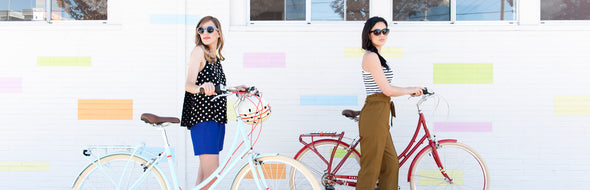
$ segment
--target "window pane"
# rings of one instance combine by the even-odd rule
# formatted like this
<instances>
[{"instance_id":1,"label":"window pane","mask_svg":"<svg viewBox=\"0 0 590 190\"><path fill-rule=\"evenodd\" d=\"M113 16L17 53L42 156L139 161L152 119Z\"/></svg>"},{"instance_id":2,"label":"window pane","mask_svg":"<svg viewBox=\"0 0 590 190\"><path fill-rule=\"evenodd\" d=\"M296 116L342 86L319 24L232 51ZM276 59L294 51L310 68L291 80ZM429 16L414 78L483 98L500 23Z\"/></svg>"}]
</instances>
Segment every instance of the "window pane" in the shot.
<instances>
[{"instance_id":1,"label":"window pane","mask_svg":"<svg viewBox=\"0 0 590 190\"><path fill-rule=\"evenodd\" d=\"M25 21L40 20L44 20L45 10L44 11L45 5L45 0L0 0L0 21Z\"/></svg>"},{"instance_id":2,"label":"window pane","mask_svg":"<svg viewBox=\"0 0 590 190\"><path fill-rule=\"evenodd\" d=\"M311 0L312 20L318 20L341 21L345 19L344 11L346 13L346 21L358 21L367 20L369 16L369 0Z\"/></svg>"},{"instance_id":3,"label":"window pane","mask_svg":"<svg viewBox=\"0 0 590 190\"><path fill-rule=\"evenodd\" d=\"M328 20L333 21L340 20L344 20L344 14L343 16L344 8L344 1L342 0L312 0L311 3L311 12L312 20Z\"/></svg>"},{"instance_id":4,"label":"window pane","mask_svg":"<svg viewBox=\"0 0 590 190\"><path fill-rule=\"evenodd\" d=\"M363 21L368 20L369 16L369 7L370 1L368 0L347 0L346 9L347 14L346 16L346 20L351 21Z\"/></svg>"},{"instance_id":5,"label":"window pane","mask_svg":"<svg viewBox=\"0 0 590 190\"><path fill-rule=\"evenodd\" d=\"M393 20L396 21L450 21L450 11L449 0L393 0Z\"/></svg>"},{"instance_id":6,"label":"window pane","mask_svg":"<svg viewBox=\"0 0 590 190\"><path fill-rule=\"evenodd\" d=\"M250 20L284 20L284 0L250 0Z\"/></svg>"},{"instance_id":7,"label":"window pane","mask_svg":"<svg viewBox=\"0 0 590 190\"><path fill-rule=\"evenodd\" d=\"M107 0L52 0L52 20L107 20Z\"/></svg>"},{"instance_id":8,"label":"window pane","mask_svg":"<svg viewBox=\"0 0 590 190\"><path fill-rule=\"evenodd\" d=\"M304 0L287 0L285 1L286 5L286 20L305 20L306 15L305 10L306 12L306 1Z\"/></svg>"},{"instance_id":9,"label":"window pane","mask_svg":"<svg viewBox=\"0 0 590 190\"><path fill-rule=\"evenodd\" d=\"M541 0L541 20L590 20L590 0Z\"/></svg>"},{"instance_id":10,"label":"window pane","mask_svg":"<svg viewBox=\"0 0 590 190\"><path fill-rule=\"evenodd\" d=\"M513 0L457 0L456 10L457 10L456 16L456 20L461 21L491 20L515 20L515 10L513 4Z\"/></svg>"}]
</instances>

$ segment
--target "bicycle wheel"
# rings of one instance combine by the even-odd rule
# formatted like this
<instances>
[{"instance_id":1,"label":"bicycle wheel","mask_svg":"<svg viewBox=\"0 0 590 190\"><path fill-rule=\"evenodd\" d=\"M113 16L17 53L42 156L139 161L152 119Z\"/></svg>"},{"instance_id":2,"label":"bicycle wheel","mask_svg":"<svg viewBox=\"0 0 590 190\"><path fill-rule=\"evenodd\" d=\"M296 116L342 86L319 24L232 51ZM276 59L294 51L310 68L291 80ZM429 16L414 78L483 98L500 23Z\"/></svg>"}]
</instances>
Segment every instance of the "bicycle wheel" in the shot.
<instances>
[{"instance_id":1,"label":"bicycle wheel","mask_svg":"<svg viewBox=\"0 0 590 190\"><path fill-rule=\"evenodd\" d=\"M97 160L90 164L80 173L73 186L73 190L112 189L129 189L139 178L144 173L144 166L148 163L145 159L125 153L117 154L108 155ZM155 189L160 189L167 190L167 185L163 176L157 167L153 167L142 182L136 186L136 189L144 189L148 190Z\"/></svg>"},{"instance_id":2,"label":"bicycle wheel","mask_svg":"<svg viewBox=\"0 0 590 190\"><path fill-rule=\"evenodd\" d=\"M423 153L417 156L415 164L411 172L411 177L410 181L411 189L416 190L456 189L475 190L489 190L489 176L487 167L482 158L471 148L461 143L453 142L443 142L438 146L437 151L442 164L449 177L454 181L451 183L442 175L432 155L432 148L428 147Z\"/></svg>"},{"instance_id":3,"label":"bicycle wheel","mask_svg":"<svg viewBox=\"0 0 590 190\"><path fill-rule=\"evenodd\" d=\"M278 190L284 189L299 190L320 190L319 184L307 168L298 162L290 158L278 155L276 156L264 156L256 159L255 164L261 166L264 175L265 181L269 189ZM258 189L255 178L253 178L250 165L246 163L240 170L234 179L231 190L245 190Z\"/></svg>"},{"instance_id":4,"label":"bicycle wheel","mask_svg":"<svg viewBox=\"0 0 590 190\"><path fill-rule=\"evenodd\" d=\"M332 170L343 160L345 155L349 149L349 145L332 139L323 139L310 143L310 146L305 147L295 156L295 160L300 161L303 165L307 166L318 181L325 187L333 187L336 189L350 189L352 190L356 188L356 177L360 168L360 155L358 151L353 151L337 172L331 174L327 173L328 166L327 166L333 149L338 145L335 155L333 159ZM335 178L333 175L353 176L354 180L348 179ZM325 161L309 147L314 147L318 152L327 161ZM351 184L347 182L354 182Z\"/></svg>"}]
</instances>

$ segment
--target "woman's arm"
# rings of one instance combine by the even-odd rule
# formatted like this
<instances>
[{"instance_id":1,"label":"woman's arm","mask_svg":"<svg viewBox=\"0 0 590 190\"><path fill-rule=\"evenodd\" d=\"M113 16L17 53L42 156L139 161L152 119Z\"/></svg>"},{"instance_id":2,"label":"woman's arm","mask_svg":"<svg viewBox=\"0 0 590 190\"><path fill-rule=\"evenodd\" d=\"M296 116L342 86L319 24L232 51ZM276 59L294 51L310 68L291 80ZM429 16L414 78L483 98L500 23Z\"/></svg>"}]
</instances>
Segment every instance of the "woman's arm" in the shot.
<instances>
[{"instance_id":1,"label":"woman's arm","mask_svg":"<svg viewBox=\"0 0 590 190\"><path fill-rule=\"evenodd\" d=\"M192 50L189 62L189 64L186 83L185 84L185 90L190 93L196 94L200 92L200 90L201 86L197 85L196 84L198 74L204 67L205 62L204 59L204 52L202 48L198 46Z\"/></svg>"},{"instance_id":2,"label":"woman's arm","mask_svg":"<svg viewBox=\"0 0 590 190\"><path fill-rule=\"evenodd\" d=\"M382 68L379 58L377 54L373 52L366 52L363 57L362 66L363 70L370 73L382 92L387 96L394 97L406 95L418 96L422 94L423 87L399 87L391 85L387 80Z\"/></svg>"}]
</instances>

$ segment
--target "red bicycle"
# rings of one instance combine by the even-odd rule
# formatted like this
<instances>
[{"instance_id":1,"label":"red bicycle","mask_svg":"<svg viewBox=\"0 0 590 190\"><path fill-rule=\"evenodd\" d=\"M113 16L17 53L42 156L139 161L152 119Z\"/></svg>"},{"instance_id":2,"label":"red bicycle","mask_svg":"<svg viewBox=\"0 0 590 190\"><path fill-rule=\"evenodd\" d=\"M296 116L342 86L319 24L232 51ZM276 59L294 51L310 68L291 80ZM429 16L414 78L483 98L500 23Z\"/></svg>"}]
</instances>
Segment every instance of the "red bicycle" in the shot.
<instances>
[{"instance_id":1,"label":"red bicycle","mask_svg":"<svg viewBox=\"0 0 590 190\"><path fill-rule=\"evenodd\" d=\"M460 143L455 139L448 139L436 140L427 128L425 118L421 108L422 104L435 94L425 90L423 95L417 103L419 118L417 127L412 138L403 152L399 155L400 167L407 162L414 153L419 150L411 162L408 170L407 179L412 190L433 189L459 189L474 190L478 189L489 190L489 176L487 167L480 155L467 145ZM361 154L357 147L360 141L360 137L353 139L350 144L345 142L344 132L338 133L310 133L300 135L299 140L305 146L295 155L295 159L307 166L327 190L340 189L355 189ZM358 122L360 111L343 110L342 115ZM423 135L417 142L416 140L421 130L425 131ZM310 139L307 143L304 139Z\"/></svg>"}]
</instances>

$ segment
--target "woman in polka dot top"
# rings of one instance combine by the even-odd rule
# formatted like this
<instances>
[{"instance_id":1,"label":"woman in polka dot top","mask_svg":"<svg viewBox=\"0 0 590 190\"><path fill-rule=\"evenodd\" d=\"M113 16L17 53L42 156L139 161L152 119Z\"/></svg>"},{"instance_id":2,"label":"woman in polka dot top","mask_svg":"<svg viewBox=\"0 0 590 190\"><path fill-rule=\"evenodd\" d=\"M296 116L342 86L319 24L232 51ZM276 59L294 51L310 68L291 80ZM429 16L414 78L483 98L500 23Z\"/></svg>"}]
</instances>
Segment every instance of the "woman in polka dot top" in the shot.
<instances>
[{"instance_id":1,"label":"woman in polka dot top","mask_svg":"<svg viewBox=\"0 0 590 190\"><path fill-rule=\"evenodd\" d=\"M196 47L192 50L189 65L185 89L185 94L182 113L181 126L187 127L190 131L195 156L199 156L200 164L196 184L198 184L212 174L219 164L219 152L223 149L223 145L225 133L225 124L227 123L226 112L227 102L226 97L220 97L213 100L215 94L215 86L222 85L226 85L226 79L220 61L226 60L221 53L224 43L220 22L215 17L207 16L201 19L198 24L196 30ZM245 86L239 86L238 89L245 90ZM199 93L203 88L204 94Z\"/></svg>"}]
</instances>

